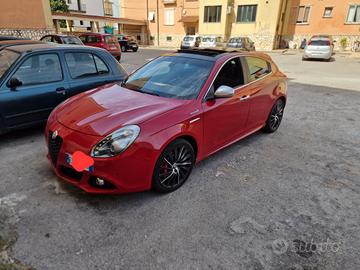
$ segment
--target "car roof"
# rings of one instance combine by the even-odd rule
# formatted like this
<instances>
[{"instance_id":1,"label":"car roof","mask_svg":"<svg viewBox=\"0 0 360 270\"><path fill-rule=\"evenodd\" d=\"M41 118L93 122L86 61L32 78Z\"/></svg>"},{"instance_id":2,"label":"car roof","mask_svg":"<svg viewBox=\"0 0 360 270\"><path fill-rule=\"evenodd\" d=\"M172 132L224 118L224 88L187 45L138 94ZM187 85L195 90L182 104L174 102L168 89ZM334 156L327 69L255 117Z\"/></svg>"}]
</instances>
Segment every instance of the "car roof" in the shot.
<instances>
[{"instance_id":1,"label":"car roof","mask_svg":"<svg viewBox=\"0 0 360 270\"><path fill-rule=\"evenodd\" d=\"M12 44L19 44L26 43L24 44L37 43L44 44L48 43L46 41L30 40L3 40L5 41L0 41L0 47L5 45Z\"/></svg>"},{"instance_id":2,"label":"car roof","mask_svg":"<svg viewBox=\"0 0 360 270\"><path fill-rule=\"evenodd\" d=\"M11 48L7 48L16 51L21 53L29 51L38 51L55 50L53 49L60 50L67 50L65 49L74 50L94 50L103 51L105 50L96 47L80 45L72 45L53 43L35 43L33 44L28 44L11 46Z\"/></svg>"},{"instance_id":3,"label":"car roof","mask_svg":"<svg viewBox=\"0 0 360 270\"><path fill-rule=\"evenodd\" d=\"M70 35L66 35L54 34L51 34L43 36L44 37L50 36L61 37L76 37L78 36Z\"/></svg>"},{"instance_id":4,"label":"car roof","mask_svg":"<svg viewBox=\"0 0 360 270\"><path fill-rule=\"evenodd\" d=\"M80 36L89 35L109 35L113 36L116 34L106 33L84 33Z\"/></svg>"},{"instance_id":5,"label":"car roof","mask_svg":"<svg viewBox=\"0 0 360 270\"><path fill-rule=\"evenodd\" d=\"M272 61L270 56L266 54L260 53L248 52L244 50L236 48L222 47L202 48L194 47L196 48L183 49L179 49L176 54L174 52L166 54L167 55L172 55L176 56L193 58L198 59L211 61L215 61L225 56L235 55L242 56L256 56L261 57L269 61Z\"/></svg>"}]
</instances>

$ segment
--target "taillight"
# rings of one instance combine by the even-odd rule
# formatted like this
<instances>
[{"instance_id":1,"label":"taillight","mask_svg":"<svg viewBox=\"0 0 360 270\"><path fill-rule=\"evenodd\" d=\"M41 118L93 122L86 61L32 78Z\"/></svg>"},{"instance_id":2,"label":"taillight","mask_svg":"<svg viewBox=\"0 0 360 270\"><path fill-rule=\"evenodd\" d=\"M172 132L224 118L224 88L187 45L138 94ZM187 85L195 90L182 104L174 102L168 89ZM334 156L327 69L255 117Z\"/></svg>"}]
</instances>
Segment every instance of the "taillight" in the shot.
<instances>
[{"instance_id":1,"label":"taillight","mask_svg":"<svg viewBox=\"0 0 360 270\"><path fill-rule=\"evenodd\" d=\"M331 44L329 40L328 43L329 47Z\"/></svg>"},{"instance_id":2,"label":"taillight","mask_svg":"<svg viewBox=\"0 0 360 270\"><path fill-rule=\"evenodd\" d=\"M128 40L129 40L128 37L125 36L125 39Z\"/></svg>"},{"instance_id":3,"label":"taillight","mask_svg":"<svg viewBox=\"0 0 360 270\"><path fill-rule=\"evenodd\" d=\"M308 45L312 44L311 43L311 41L309 41Z\"/></svg>"}]
</instances>

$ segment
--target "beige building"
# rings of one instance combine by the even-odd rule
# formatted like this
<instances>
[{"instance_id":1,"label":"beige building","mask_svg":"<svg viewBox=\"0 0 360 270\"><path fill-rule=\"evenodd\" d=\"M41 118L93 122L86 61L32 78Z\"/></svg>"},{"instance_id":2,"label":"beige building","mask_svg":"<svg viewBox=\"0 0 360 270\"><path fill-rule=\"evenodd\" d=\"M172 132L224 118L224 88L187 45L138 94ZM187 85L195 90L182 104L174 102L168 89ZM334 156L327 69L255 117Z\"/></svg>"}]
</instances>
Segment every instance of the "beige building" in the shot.
<instances>
[{"instance_id":1,"label":"beige building","mask_svg":"<svg viewBox=\"0 0 360 270\"><path fill-rule=\"evenodd\" d=\"M195 0L139 0L135 1L131 0L119 0L120 18L129 18L139 20L148 20L148 27L146 36L144 37L140 35L141 31L138 26L125 25L121 32L133 35L141 39L142 44L147 44L163 46L172 46L179 47L183 37L188 34L194 34L198 32L199 14L199 1ZM143 42L145 38L147 42Z\"/></svg>"},{"instance_id":2,"label":"beige building","mask_svg":"<svg viewBox=\"0 0 360 270\"><path fill-rule=\"evenodd\" d=\"M281 15L285 12L285 0L204 0L200 0L199 7L200 11L199 26L199 34L203 36L212 35L218 35L223 36L226 41L231 37L240 36L247 36L255 42L256 49L269 50L276 48L280 40L279 36L283 23Z\"/></svg>"}]
</instances>

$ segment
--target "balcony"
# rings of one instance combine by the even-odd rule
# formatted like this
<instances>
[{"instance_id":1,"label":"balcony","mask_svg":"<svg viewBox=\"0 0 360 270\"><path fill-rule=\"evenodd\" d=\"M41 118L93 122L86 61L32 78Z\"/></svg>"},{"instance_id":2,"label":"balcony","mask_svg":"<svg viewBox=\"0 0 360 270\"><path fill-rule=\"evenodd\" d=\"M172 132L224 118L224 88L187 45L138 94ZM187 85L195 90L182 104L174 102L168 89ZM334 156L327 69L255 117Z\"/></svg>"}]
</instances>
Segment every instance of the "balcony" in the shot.
<instances>
[{"instance_id":1,"label":"balcony","mask_svg":"<svg viewBox=\"0 0 360 270\"><path fill-rule=\"evenodd\" d=\"M162 3L165 4L176 4L176 0L162 0Z\"/></svg>"}]
</instances>

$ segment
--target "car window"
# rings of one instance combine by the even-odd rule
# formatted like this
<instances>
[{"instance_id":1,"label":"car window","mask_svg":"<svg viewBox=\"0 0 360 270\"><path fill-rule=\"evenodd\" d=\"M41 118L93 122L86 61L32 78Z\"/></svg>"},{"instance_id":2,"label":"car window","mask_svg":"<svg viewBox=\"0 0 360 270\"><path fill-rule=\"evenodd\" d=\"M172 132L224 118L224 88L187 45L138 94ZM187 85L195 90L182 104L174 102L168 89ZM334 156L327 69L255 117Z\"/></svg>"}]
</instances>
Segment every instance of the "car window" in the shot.
<instances>
[{"instance_id":1,"label":"car window","mask_svg":"<svg viewBox=\"0 0 360 270\"><path fill-rule=\"evenodd\" d=\"M196 99L200 92L212 69L214 62L188 58L164 56L157 59L149 63L144 67L135 73L131 75L124 86L125 88L138 91L142 91L163 97L186 100L191 100Z\"/></svg>"},{"instance_id":2,"label":"car window","mask_svg":"<svg viewBox=\"0 0 360 270\"><path fill-rule=\"evenodd\" d=\"M70 76L74 79L89 77L96 76L109 73L109 70L106 64L97 56L90 53L65 53L65 57L68 68L70 72Z\"/></svg>"},{"instance_id":3,"label":"car window","mask_svg":"<svg viewBox=\"0 0 360 270\"><path fill-rule=\"evenodd\" d=\"M231 38L229 42L230 43L241 43L242 41L242 39L240 38Z\"/></svg>"},{"instance_id":4,"label":"car window","mask_svg":"<svg viewBox=\"0 0 360 270\"><path fill-rule=\"evenodd\" d=\"M26 60L21 65L15 73L13 77L17 79L22 82L22 85L26 85L46 83L50 82L61 81L63 77L59 56L56 54L43 54L41 55L35 55L30 57Z\"/></svg>"},{"instance_id":5,"label":"car window","mask_svg":"<svg viewBox=\"0 0 360 270\"><path fill-rule=\"evenodd\" d=\"M216 78L214 82L214 88L215 90L221 86L224 85L234 88L235 87L244 84L244 80L242 67L239 58L235 58L230 60L221 68L221 69Z\"/></svg>"},{"instance_id":6,"label":"car window","mask_svg":"<svg viewBox=\"0 0 360 270\"><path fill-rule=\"evenodd\" d=\"M80 36L79 39L84 43L88 43L86 41L86 37L88 36L84 35L86 36Z\"/></svg>"},{"instance_id":7,"label":"car window","mask_svg":"<svg viewBox=\"0 0 360 270\"><path fill-rule=\"evenodd\" d=\"M74 37L63 37L62 39L64 44L75 44L82 45L82 43L78 38Z\"/></svg>"},{"instance_id":8,"label":"car window","mask_svg":"<svg viewBox=\"0 0 360 270\"><path fill-rule=\"evenodd\" d=\"M194 37L184 37L183 41L194 41Z\"/></svg>"},{"instance_id":9,"label":"car window","mask_svg":"<svg viewBox=\"0 0 360 270\"><path fill-rule=\"evenodd\" d=\"M117 38L114 36L106 36L104 37L105 43L117 43Z\"/></svg>"},{"instance_id":10,"label":"car window","mask_svg":"<svg viewBox=\"0 0 360 270\"><path fill-rule=\"evenodd\" d=\"M271 72L271 68L270 70L271 65L265 60L257 57L245 57L249 68L251 79L251 81L261 78L265 76Z\"/></svg>"},{"instance_id":11,"label":"car window","mask_svg":"<svg viewBox=\"0 0 360 270\"><path fill-rule=\"evenodd\" d=\"M206 42L213 42L214 40L214 38L203 38L203 40L201 41Z\"/></svg>"},{"instance_id":12,"label":"car window","mask_svg":"<svg viewBox=\"0 0 360 270\"><path fill-rule=\"evenodd\" d=\"M14 62L19 58L21 54L17 52L5 49L4 49L0 51L0 79L3 75Z\"/></svg>"},{"instance_id":13,"label":"car window","mask_svg":"<svg viewBox=\"0 0 360 270\"><path fill-rule=\"evenodd\" d=\"M42 38L41 41L45 41L50 42L52 41L52 37L50 36L49 36Z\"/></svg>"},{"instance_id":14,"label":"car window","mask_svg":"<svg viewBox=\"0 0 360 270\"><path fill-rule=\"evenodd\" d=\"M93 35L88 35L86 40L84 41L82 40L83 43L96 43L101 42L101 37L100 37Z\"/></svg>"},{"instance_id":15,"label":"car window","mask_svg":"<svg viewBox=\"0 0 360 270\"><path fill-rule=\"evenodd\" d=\"M327 40L312 40L311 42L310 40L310 45L315 46L329 46L330 44L331 43Z\"/></svg>"}]
</instances>

